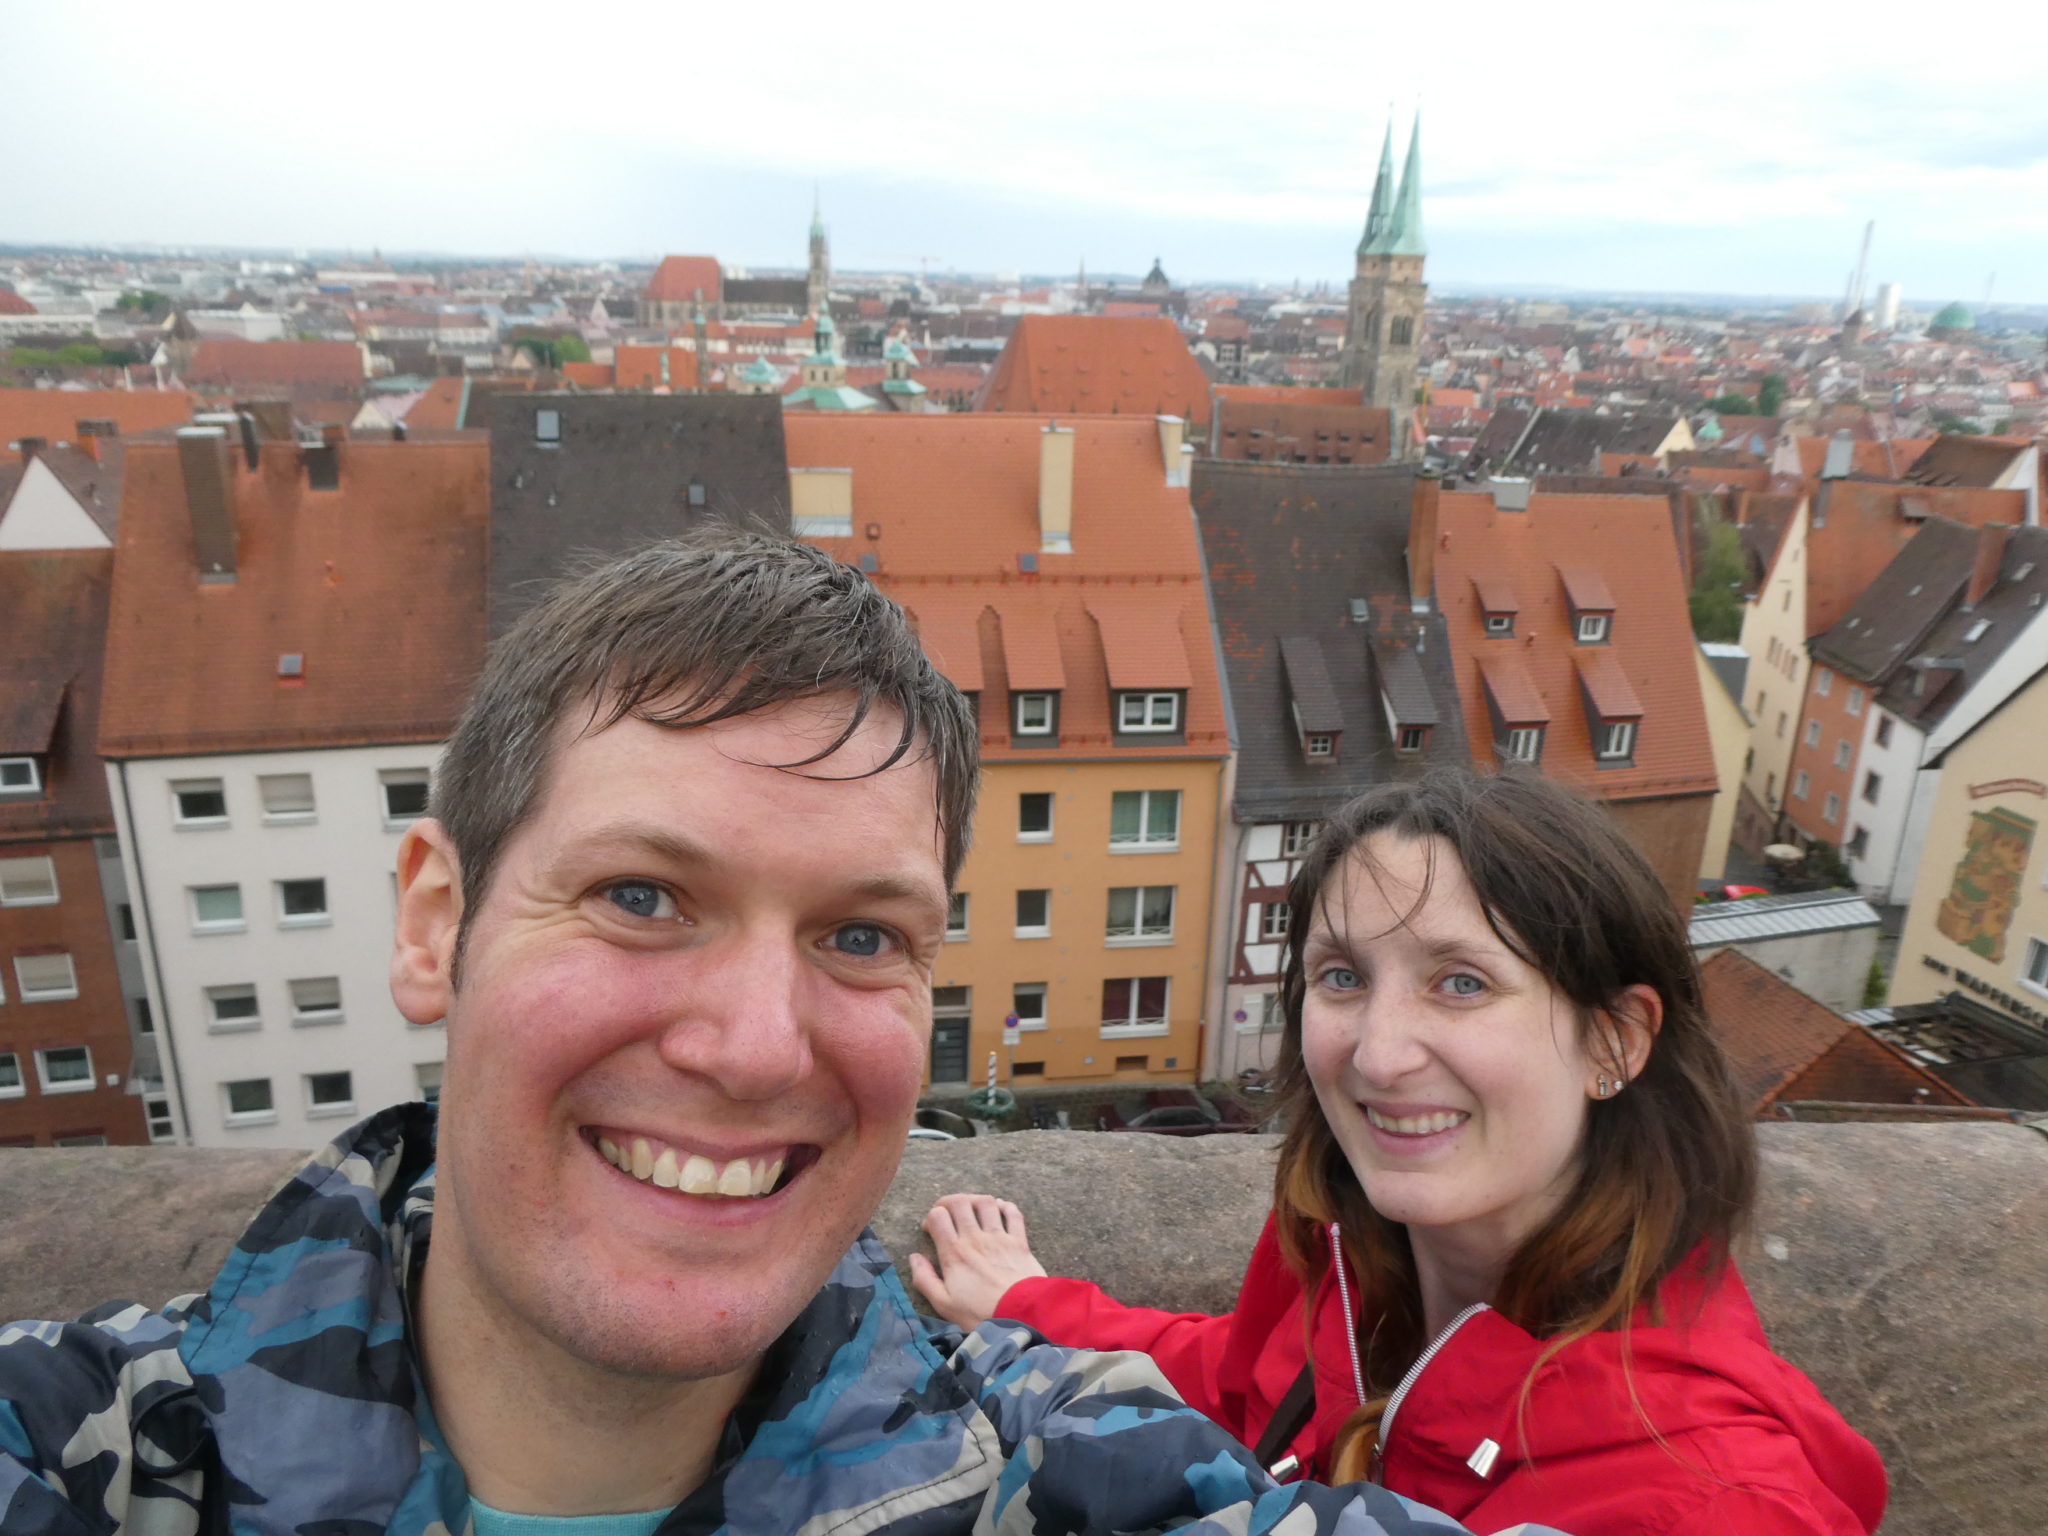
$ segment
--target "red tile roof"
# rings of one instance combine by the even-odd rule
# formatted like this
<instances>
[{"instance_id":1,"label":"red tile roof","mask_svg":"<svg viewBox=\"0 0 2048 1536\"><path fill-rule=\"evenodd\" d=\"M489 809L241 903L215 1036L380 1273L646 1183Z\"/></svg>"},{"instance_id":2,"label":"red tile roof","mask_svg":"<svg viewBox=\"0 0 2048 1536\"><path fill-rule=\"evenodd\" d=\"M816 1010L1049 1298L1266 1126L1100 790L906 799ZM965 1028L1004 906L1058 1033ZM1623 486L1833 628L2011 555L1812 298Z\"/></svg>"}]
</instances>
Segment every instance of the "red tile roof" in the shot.
<instances>
[{"instance_id":1,"label":"red tile roof","mask_svg":"<svg viewBox=\"0 0 2048 1536\"><path fill-rule=\"evenodd\" d=\"M0 753L48 754L46 794L42 800L0 802L0 840L92 835L114 830L105 776L94 748L99 718L108 597L113 579L113 550L0 551Z\"/></svg>"},{"instance_id":2,"label":"red tile roof","mask_svg":"<svg viewBox=\"0 0 2048 1536\"><path fill-rule=\"evenodd\" d=\"M0 388L0 448L6 448L25 437L40 437L51 443L77 440L77 424L83 420L113 420L123 435L187 424L193 415L193 396L185 390L48 390Z\"/></svg>"},{"instance_id":3,"label":"red tile roof","mask_svg":"<svg viewBox=\"0 0 2048 1536\"><path fill-rule=\"evenodd\" d=\"M791 467L851 469L855 537L807 539L845 561L874 556L878 584L910 612L935 664L961 688L983 693L984 759L1045 761L1047 751L1011 749L1002 689L1061 688L1060 751L1116 755L1220 756L1229 751L1197 535L1187 488L1167 486L1156 422L1152 418L1060 417L1075 434L1071 554L1044 554L1037 509L1043 416L976 414L830 416L798 414L784 422ZM1136 678L1137 688L1189 688L1185 746L1127 747L1112 743L1111 691ZM1038 572L1026 574L1019 557L1029 554Z\"/></svg>"},{"instance_id":4,"label":"red tile roof","mask_svg":"<svg viewBox=\"0 0 2048 1536\"><path fill-rule=\"evenodd\" d=\"M1212 393L1216 401L1249 404L1315 404L1361 406L1365 403L1363 389L1322 388L1311 386L1264 386L1219 384L1212 386Z\"/></svg>"},{"instance_id":5,"label":"red tile roof","mask_svg":"<svg viewBox=\"0 0 2048 1536\"><path fill-rule=\"evenodd\" d=\"M1328 401L1267 403L1218 400L1208 450L1218 458L1302 463L1379 464L1388 460L1392 432L1390 412L1384 408L1341 404Z\"/></svg>"},{"instance_id":6,"label":"red tile roof","mask_svg":"<svg viewBox=\"0 0 2048 1536\"><path fill-rule=\"evenodd\" d=\"M1172 319L1033 315L1022 317L984 385L978 410L996 412L1178 415L1205 429L1210 417L1209 382Z\"/></svg>"},{"instance_id":7,"label":"red tile roof","mask_svg":"<svg viewBox=\"0 0 2048 1536\"><path fill-rule=\"evenodd\" d=\"M570 361L561 365L560 372L566 381L582 389L604 389L613 387L615 382L615 370L612 364Z\"/></svg>"},{"instance_id":8,"label":"red tile roof","mask_svg":"<svg viewBox=\"0 0 2048 1536\"><path fill-rule=\"evenodd\" d=\"M253 474L234 456L233 488L239 543L236 581L217 584L198 580L178 448L143 442L130 447L111 612L100 746L107 756L143 756L440 740L450 730L480 664L484 633L484 567L489 486L487 442L351 442L340 448L340 489L311 492L294 446L267 442ZM280 678L279 657L290 652L303 656L302 678Z\"/></svg>"},{"instance_id":9,"label":"red tile roof","mask_svg":"<svg viewBox=\"0 0 2048 1536\"><path fill-rule=\"evenodd\" d=\"M329 398L356 393L364 381L363 354L356 343L343 341L248 341L224 338L201 339L183 376L185 384L204 390L286 389Z\"/></svg>"},{"instance_id":10,"label":"red tile roof","mask_svg":"<svg viewBox=\"0 0 2048 1536\"><path fill-rule=\"evenodd\" d=\"M671 346L631 345L621 344L615 348L614 375L616 387L624 389L651 389L666 386L672 390L686 390L698 387L699 371L697 355L694 350ZM662 378L662 357L665 351L668 361L668 377Z\"/></svg>"},{"instance_id":11,"label":"red tile roof","mask_svg":"<svg viewBox=\"0 0 2048 1536\"><path fill-rule=\"evenodd\" d=\"M1991 523L2024 523L2026 491L1908 485L1850 479L1822 482L1810 501L1807 546L1807 633L1813 638L1834 625L1932 515L1975 527Z\"/></svg>"},{"instance_id":12,"label":"red tile roof","mask_svg":"<svg viewBox=\"0 0 2048 1536\"><path fill-rule=\"evenodd\" d=\"M38 314L36 308L11 288L0 288L0 315L23 316Z\"/></svg>"},{"instance_id":13,"label":"red tile roof","mask_svg":"<svg viewBox=\"0 0 2048 1536\"><path fill-rule=\"evenodd\" d=\"M722 289L722 271L717 259L707 256L668 256L662 261L650 280L643 295L648 301L694 303L700 293L706 306L720 302Z\"/></svg>"}]
</instances>

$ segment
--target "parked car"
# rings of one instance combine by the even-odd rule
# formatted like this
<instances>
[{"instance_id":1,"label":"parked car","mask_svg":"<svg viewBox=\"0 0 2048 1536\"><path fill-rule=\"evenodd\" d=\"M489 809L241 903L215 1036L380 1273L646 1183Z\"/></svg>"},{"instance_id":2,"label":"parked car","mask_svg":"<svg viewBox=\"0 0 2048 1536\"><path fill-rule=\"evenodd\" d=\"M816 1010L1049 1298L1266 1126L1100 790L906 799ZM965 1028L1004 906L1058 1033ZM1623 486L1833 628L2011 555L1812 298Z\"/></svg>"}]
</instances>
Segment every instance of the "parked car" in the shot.
<instances>
[{"instance_id":1,"label":"parked car","mask_svg":"<svg viewBox=\"0 0 2048 1536\"><path fill-rule=\"evenodd\" d=\"M1192 1088L1159 1088L1117 1100L1098 1111L1098 1130L1184 1136L1251 1132L1257 1129L1258 1116L1233 1100L1215 1101Z\"/></svg>"}]
</instances>

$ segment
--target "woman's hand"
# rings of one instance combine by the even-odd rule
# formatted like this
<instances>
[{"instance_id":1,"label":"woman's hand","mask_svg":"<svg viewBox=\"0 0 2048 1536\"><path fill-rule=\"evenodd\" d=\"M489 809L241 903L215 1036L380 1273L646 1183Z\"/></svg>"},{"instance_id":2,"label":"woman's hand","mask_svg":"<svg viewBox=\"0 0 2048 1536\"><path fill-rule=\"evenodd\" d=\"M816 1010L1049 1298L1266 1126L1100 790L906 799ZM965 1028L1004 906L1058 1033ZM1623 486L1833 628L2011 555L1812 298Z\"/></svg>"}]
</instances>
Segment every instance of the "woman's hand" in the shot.
<instances>
[{"instance_id":1,"label":"woman's hand","mask_svg":"<svg viewBox=\"0 0 2048 1536\"><path fill-rule=\"evenodd\" d=\"M1014 1203L975 1193L944 1196L926 1216L922 1227L931 1238L939 1258L936 1267L919 1252L909 1257L913 1285L941 1318L970 1330L995 1315L1001 1295L1017 1281L1048 1274L1031 1253L1022 1212Z\"/></svg>"}]
</instances>

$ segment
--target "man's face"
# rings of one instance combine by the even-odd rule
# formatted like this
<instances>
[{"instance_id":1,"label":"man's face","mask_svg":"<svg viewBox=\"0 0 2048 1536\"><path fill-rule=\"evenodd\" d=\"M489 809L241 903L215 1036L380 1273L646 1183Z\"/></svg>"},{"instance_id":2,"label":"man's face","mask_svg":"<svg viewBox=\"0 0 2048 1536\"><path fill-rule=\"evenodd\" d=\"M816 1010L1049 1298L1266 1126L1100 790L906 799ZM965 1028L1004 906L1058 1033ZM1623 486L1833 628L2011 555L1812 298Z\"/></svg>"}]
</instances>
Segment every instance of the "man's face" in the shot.
<instances>
[{"instance_id":1,"label":"man's face","mask_svg":"<svg viewBox=\"0 0 2048 1536\"><path fill-rule=\"evenodd\" d=\"M468 936L459 991L446 996L449 1048L440 1131L434 1274L464 1274L476 1302L605 1371L694 1379L730 1373L758 1355L808 1301L879 1203L897 1166L921 1081L929 1027L931 965L943 939L947 905L931 765L921 757L864 778L897 739L897 716L871 717L840 752L801 771L770 767L812 757L844 724L844 700L780 706L706 728L668 730L636 719L560 744L539 810L509 841ZM414 1020L438 1005L406 979L403 915L398 1000ZM401 858L411 902L421 860Z\"/></svg>"}]
</instances>

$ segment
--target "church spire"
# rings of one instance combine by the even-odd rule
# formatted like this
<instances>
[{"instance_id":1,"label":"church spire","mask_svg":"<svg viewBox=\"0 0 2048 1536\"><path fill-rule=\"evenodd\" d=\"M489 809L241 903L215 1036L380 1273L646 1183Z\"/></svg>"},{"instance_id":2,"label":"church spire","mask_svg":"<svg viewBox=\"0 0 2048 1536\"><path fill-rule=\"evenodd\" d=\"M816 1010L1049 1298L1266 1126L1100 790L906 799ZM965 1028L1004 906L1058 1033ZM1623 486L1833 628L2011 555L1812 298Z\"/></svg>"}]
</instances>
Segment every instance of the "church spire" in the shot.
<instances>
[{"instance_id":1,"label":"church spire","mask_svg":"<svg viewBox=\"0 0 2048 1536\"><path fill-rule=\"evenodd\" d=\"M1419 136L1420 116L1418 109L1412 131L1399 191L1381 237L1370 243L1366 254L1390 256L1422 257L1427 254L1422 234Z\"/></svg>"},{"instance_id":2,"label":"church spire","mask_svg":"<svg viewBox=\"0 0 2048 1536\"><path fill-rule=\"evenodd\" d=\"M1392 160L1392 117L1390 112L1386 133L1364 233L1356 253L1362 257L1383 233L1392 210L1394 199L1394 184Z\"/></svg>"}]
</instances>

